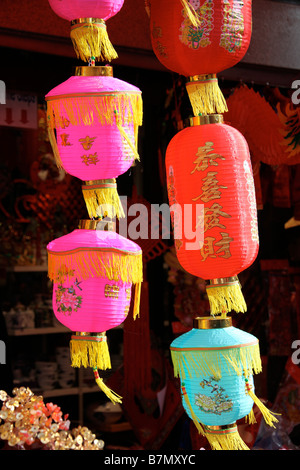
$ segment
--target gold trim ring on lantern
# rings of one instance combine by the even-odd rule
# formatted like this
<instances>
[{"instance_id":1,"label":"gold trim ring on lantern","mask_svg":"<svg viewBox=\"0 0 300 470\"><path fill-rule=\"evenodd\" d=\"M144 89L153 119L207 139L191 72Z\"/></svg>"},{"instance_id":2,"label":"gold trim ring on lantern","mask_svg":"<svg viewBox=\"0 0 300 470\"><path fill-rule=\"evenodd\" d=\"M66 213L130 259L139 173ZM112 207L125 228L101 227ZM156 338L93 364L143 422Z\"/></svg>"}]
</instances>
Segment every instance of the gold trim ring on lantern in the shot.
<instances>
[{"instance_id":1,"label":"gold trim ring on lantern","mask_svg":"<svg viewBox=\"0 0 300 470\"><path fill-rule=\"evenodd\" d=\"M187 77L187 83L201 83L212 82L216 82L218 81L217 74L203 74L201 75L196 75Z\"/></svg>"},{"instance_id":2,"label":"gold trim ring on lantern","mask_svg":"<svg viewBox=\"0 0 300 470\"><path fill-rule=\"evenodd\" d=\"M75 19L71 21L71 29L75 29L77 27L81 26L85 24L90 24L101 27L106 28L106 23L103 19L90 17L86 17Z\"/></svg>"},{"instance_id":3,"label":"gold trim ring on lantern","mask_svg":"<svg viewBox=\"0 0 300 470\"><path fill-rule=\"evenodd\" d=\"M228 277L211 279L209 282L211 284L205 287L210 287L224 285L233 285L239 283L238 277L236 276L231 276L233 277Z\"/></svg>"},{"instance_id":4,"label":"gold trim ring on lantern","mask_svg":"<svg viewBox=\"0 0 300 470\"><path fill-rule=\"evenodd\" d=\"M92 66L94 67L88 66L77 66L75 69L74 75L77 76L108 76L113 77L113 67L109 66Z\"/></svg>"},{"instance_id":5,"label":"gold trim ring on lantern","mask_svg":"<svg viewBox=\"0 0 300 470\"><path fill-rule=\"evenodd\" d=\"M208 282L210 283L206 285L206 290L209 290L215 288L221 287L238 285L240 284L239 280L237 276L235 276L231 277L219 278L212 279Z\"/></svg>"},{"instance_id":6,"label":"gold trim ring on lantern","mask_svg":"<svg viewBox=\"0 0 300 470\"><path fill-rule=\"evenodd\" d=\"M197 317L193 319L193 328L198 329L211 329L224 328L232 326L232 321L231 317L222 318L206 317Z\"/></svg>"},{"instance_id":7,"label":"gold trim ring on lantern","mask_svg":"<svg viewBox=\"0 0 300 470\"><path fill-rule=\"evenodd\" d=\"M107 342L107 339L106 332L97 333L81 332L76 332L76 334L71 336L71 340L82 341L102 342Z\"/></svg>"},{"instance_id":8,"label":"gold trim ring on lantern","mask_svg":"<svg viewBox=\"0 0 300 470\"><path fill-rule=\"evenodd\" d=\"M93 180L85 181L85 186L89 186L89 187L93 186L101 188L113 188L117 187L115 178L111 178L113 179L105 179Z\"/></svg>"},{"instance_id":9,"label":"gold trim ring on lantern","mask_svg":"<svg viewBox=\"0 0 300 470\"><path fill-rule=\"evenodd\" d=\"M232 424L216 426L210 426L206 425L205 424L204 429L207 433L216 434L227 434L231 433L236 432L237 428L237 424L236 423L232 423Z\"/></svg>"},{"instance_id":10,"label":"gold trim ring on lantern","mask_svg":"<svg viewBox=\"0 0 300 470\"><path fill-rule=\"evenodd\" d=\"M116 230L116 223L111 221L102 220L84 219L85 220L80 220L78 226L79 229L92 230L117 231Z\"/></svg>"},{"instance_id":11,"label":"gold trim ring on lantern","mask_svg":"<svg viewBox=\"0 0 300 470\"><path fill-rule=\"evenodd\" d=\"M181 130L188 127L192 127L196 126L212 124L220 124L224 123L224 119L222 114L209 114L207 115L193 116L185 119L184 121L179 121L177 126L178 130Z\"/></svg>"}]
</instances>

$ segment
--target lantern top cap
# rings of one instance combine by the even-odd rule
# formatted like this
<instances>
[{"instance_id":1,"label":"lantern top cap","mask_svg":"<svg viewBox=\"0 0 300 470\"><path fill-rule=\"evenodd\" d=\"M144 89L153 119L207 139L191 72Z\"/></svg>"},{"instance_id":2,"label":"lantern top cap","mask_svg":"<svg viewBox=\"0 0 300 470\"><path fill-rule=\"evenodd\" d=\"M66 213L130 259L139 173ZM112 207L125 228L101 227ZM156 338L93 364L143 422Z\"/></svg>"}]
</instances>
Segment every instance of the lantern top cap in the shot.
<instances>
[{"instance_id":1,"label":"lantern top cap","mask_svg":"<svg viewBox=\"0 0 300 470\"><path fill-rule=\"evenodd\" d=\"M79 229L96 230L114 231L116 230L116 226L115 222L111 221L102 220L84 219L85 220L80 220L78 226Z\"/></svg>"},{"instance_id":2,"label":"lantern top cap","mask_svg":"<svg viewBox=\"0 0 300 470\"><path fill-rule=\"evenodd\" d=\"M214 124L223 124L224 122L224 118L222 114L206 114L208 115L191 116L183 120L179 121L177 126L179 131L186 128L199 126L203 125Z\"/></svg>"},{"instance_id":3,"label":"lantern top cap","mask_svg":"<svg viewBox=\"0 0 300 470\"><path fill-rule=\"evenodd\" d=\"M193 321L193 328L198 329L211 329L224 328L231 327L232 325L232 318L230 317L216 317L210 316L212 317L196 317Z\"/></svg>"},{"instance_id":4,"label":"lantern top cap","mask_svg":"<svg viewBox=\"0 0 300 470\"><path fill-rule=\"evenodd\" d=\"M142 252L141 247L131 240L125 238L116 232L107 230L100 230L88 228L74 229L71 233L62 236L50 242L47 246L48 252L55 253L67 253L85 251L96 251L117 252L132 255L140 255Z\"/></svg>"},{"instance_id":5,"label":"lantern top cap","mask_svg":"<svg viewBox=\"0 0 300 470\"><path fill-rule=\"evenodd\" d=\"M74 76L106 76L113 77L113 68L114 67L105 65L106 66L79 66L75 68Z\"/></svg>"},{"instance_id":6,"label":"lantern top cap","mask_svg":"<svg viewBox=\"0 0 300 470\"><path fill-rule=\"evenodd\" d=\"M75 97L89 97L114 96L118 95L122 96L129 95L141 96L141 90L137 87L126 82L109 75L102 74L98 75L92 75L78 75L72 76L51 90L45 97L46 101L70 98L74 100ZM85 67L91 69L97 68L92 66Z\"/></svg>"}]
</instances>

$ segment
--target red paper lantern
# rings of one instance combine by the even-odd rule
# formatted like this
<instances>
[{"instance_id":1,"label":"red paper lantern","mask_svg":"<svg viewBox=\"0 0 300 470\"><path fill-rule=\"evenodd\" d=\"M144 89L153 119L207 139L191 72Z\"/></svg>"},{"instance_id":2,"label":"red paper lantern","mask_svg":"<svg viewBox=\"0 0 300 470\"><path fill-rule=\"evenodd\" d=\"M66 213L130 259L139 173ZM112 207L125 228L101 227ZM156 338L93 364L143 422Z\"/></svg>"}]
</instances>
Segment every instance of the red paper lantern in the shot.
<instances>
[{"instance_id":1,"label":"red paper lantern","mask_svg":"<svg viewBox=\"0 0 300 470\"><path fill-rule=\"evenodd\" d=\"M252 29L252 4L250 0L150 0L150 24L152 47L159 61L169 69L188 78L187 89L195 115L203 114L220 113L226 111L226 102L218 86L216 74L235 65L243 58L249 46Z\"/></svg>"},{"instance_id":2,"label":"red paper lantern","mask_svg":"<svg viewBox=\"0 0 300 470\"><path fill-rule=\"evenodd\" d=\"M180 131L170 142L166 154L166 165L170 206L176 205L174 214L175 244L178 260L185 270L196 276L210 281L207 291L211 307L211 314L227 313L232 310L245 311L246 307L240 288L237 275L251 265L256 258L259 244L255 192L248 145L243 136L235 129L225 124L221 115L195 117L190 120L192 125ZM191 215L185 216L188 207L192 208L192 227L188 227L186 221ZM191 229L195 234L197 230L204 235L198 242L195 235L194 243L191 238ZM202 209L197 217L196 204L202 204L198 208ZM183 216L178 218L179 207Z\"/></svg>"}]
</instances>

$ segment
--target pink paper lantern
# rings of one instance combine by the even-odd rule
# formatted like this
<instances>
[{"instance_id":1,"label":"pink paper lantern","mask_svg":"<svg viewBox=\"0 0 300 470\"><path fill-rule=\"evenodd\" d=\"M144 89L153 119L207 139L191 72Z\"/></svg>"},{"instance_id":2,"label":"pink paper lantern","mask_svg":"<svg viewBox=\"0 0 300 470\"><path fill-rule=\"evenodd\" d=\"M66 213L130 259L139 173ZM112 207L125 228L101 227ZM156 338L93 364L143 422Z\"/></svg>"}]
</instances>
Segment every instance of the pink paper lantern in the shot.
<instances>
[{"instance_id":1,"label":"pink paper lantern","mask_svg":"<svg viewBox=\"0 0 300 470\"><path fill-rule=\"evenodd\" d=\"M53 11L60 17L66 20L71 21L80 18L99 18L106 20L110 18L120 11L123 5L124 0L49 0L49 3Z\"/></svg>"},{"instance_id":2,"label":"pink paper lantern","mask_svg":"<svg viewBox=\"0 0 300 470\"><path fill-rule=\"evenodd\" d=\"M90 218L102 216L109 205L111 209L107 215L111 217L124 215L117 195L115 178L128 170L139 156L137 150L138 127L142 124L142 102L141 91L136 87L121 80L114 78L111 67L79 67L76 72L78 75L73 76L53 89L46 95L49 135L57 165L68 173L84 181L82 189Z\"/></svg>"},{"instance_id":3,"label":"pink paper lantern","mask_svg":"<svg viewBox=\"0 0 300 470\"><path fill-rule=\"evenodd\" d=\"M106 21L118 13L123 6L124 0L49 0L50 8L60 17L71 23L71 37L75 51L78 57L85 61L89 61L92 57L96 59L110 61L117 58L117 54L110 41L107 32Z\"/></svg>"},{"instance_id":4,"label":"pink paper lantern","mask_svg":"<svg viewBox=\"0 0 300 470\"><path fill-rule=\"evenodd\" d=\"M49 243L47 247L48 255L48 274L53 283L53 310L58 321L74 332L70 344L72 367L84 366L93 368L96 380L101 389L113 401L117 401L121 398L116 396L104 385L98 374L98 369L104 370L111 367L106 335L106 331L123 323L128 314L131 302L133 285L134 292L133 315L135 319L139 315L140 295L141 284L143 276L142 251L137 244L112 231L97 230L97 221L82 221L80 228Z\"/></svg>"}]
</instances>

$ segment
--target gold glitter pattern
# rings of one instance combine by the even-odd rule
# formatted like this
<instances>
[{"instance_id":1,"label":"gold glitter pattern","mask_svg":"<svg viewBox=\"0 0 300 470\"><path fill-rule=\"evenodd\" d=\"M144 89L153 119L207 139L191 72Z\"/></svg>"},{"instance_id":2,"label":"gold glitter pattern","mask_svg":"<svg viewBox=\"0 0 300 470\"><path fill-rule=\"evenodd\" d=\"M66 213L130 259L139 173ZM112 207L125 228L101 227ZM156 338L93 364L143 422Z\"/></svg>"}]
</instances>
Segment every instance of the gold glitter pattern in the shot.
<instances>
[{"instance_id":1,"label":"gold glitter pattern","mask_svg":"<svg viewBox=\"0 0 300 470\"><path fill-rule=\"evenodd\" d=\"M14 388L12 392L13 397L9 396L5 391L0 390L0 401L3 402L0 411L0 436L1 440L7 441L8 445L21 450L25 450L34 447L42 448L44 450L102 450L104 446L104 441L96 439L96 436L86 427L79 426L70 430L70 422L67 415L63 415L60 407L52 403L44 403L43 396L36 396L29 388L23 387L18 388Z\"/></svg>"}]
</instances>

